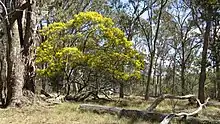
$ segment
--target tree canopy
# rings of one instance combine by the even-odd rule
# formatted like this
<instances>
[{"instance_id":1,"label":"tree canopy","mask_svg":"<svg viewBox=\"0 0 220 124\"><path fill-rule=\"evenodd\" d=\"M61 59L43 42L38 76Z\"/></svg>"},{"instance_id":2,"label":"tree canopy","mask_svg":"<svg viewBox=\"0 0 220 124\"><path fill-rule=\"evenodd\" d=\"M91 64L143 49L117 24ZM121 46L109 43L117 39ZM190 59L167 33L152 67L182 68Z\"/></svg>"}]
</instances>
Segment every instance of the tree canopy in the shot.
<instances>
[{"instance_id":1,"label":"tree canopy","mask_svg":"<svg viewBox=\"0 0 220 124\"><path fill-rule=\"evenodd\" d=\"M41 30L42 35L47 38L37 49L37 54L36 63L47 63L47 68L37 70L40 75L51 76L58 72L69 71L69 70L78 66L84 66L95 69L104 71L114 76L114 78L119 79L127 80L132 77L140 78L140 72L143 66L143 57L136 50L132 48L132 42L127 40L123 32L119 28L115 27L113 22L110 18L104 17L96 12L80 12L79 14L73 15L73 19L66 22L56 22L45 27Z\"/></svg>"}]
</instances>

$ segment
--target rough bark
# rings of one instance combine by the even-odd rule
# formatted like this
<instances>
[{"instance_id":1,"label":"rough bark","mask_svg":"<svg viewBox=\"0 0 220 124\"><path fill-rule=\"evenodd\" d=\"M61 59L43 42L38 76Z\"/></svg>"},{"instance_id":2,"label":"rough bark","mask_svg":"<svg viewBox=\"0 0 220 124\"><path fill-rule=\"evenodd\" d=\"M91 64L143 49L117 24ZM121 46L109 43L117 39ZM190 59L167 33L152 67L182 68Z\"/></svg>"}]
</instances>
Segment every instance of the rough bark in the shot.
<instances>
[{"instance_id":1,"label":"rough bark","mask_svg":"<svg viewBox=\"0 0 220 124\"><path fill-rule=\"evenodd\" d=\"M13 1L7 1L1 2L2 9L3 7L7 8L8 9L4 9L4 15L3 13L4 18L3 23L4 21L4 26L7 38L3 39L6 40L3 42L7 43L6 51L7 71L7 96L6 105L14 107L22 105L21 104L21 99L23 95L22 93L22 89L24 85L24 75L25 70L24 63L26 63L25 57L23 56L22 51L24 48L25 38L28 38L32 36L32 33L30 36L29 30L24 31L23 28L22 23L23 15L26 14L28 18L28 13L31 13L31 10L29 9L32 4L30 0L25 1L21 0L15 0ZM30 28L30 25L27 24L25 28ZM26 9L30 11L26 11L27 13L22 12ZM26 20L28 24L30 20Z\"/></svg>"},{"instance_id":2,"label":"rough bark","mask_svg":"<svg viewBox=\"0 0 220 124\"><path fill-rule=\"evenodd\" d=\"M23 44L23 54L25 65L25 70L24 79L25 83L24 84L24 88L33 92L34 94L35 92L36 87L35 84L35 69L34 56L33 56L35 52L33 48L36 44L36 38L37 36L35 27L36 25L36 15L32 12L35 12L36 6L36 1L30 0L26 1L31 5L29 6L28 7L26 12L25 23L25 32Z\"/></svg>"},{"instance_id":3,"label":"rough bark","mask_svg":"<svg viewBox=\"0 0 220 124\"><path fill-rule=\"evenodd\" d=\"M6 54L6 48L7 34L4 32L6 32L5 25L3 20L0 20L1 21L0 26L1 27L0 34L0 100L3 106L5 105L6 101L6 79L7 69Z\"/></svg>"},{"instance_id":4,"label":"rough bark","mask_svg":"<svg viewBox=\"0 0 220 124\"><path fill-rule=\"evenodd\" d=\"M7 59L8 65L8 69L7 92L7 105L14 107L22 105L21 104L22 90L24 81L23 78L24 68L22 60L20 45L20 40L17 22L14 22L11 29L11 34L8 34L11 38L8 43L8 52Z\"/></svg>"}]
</instances>

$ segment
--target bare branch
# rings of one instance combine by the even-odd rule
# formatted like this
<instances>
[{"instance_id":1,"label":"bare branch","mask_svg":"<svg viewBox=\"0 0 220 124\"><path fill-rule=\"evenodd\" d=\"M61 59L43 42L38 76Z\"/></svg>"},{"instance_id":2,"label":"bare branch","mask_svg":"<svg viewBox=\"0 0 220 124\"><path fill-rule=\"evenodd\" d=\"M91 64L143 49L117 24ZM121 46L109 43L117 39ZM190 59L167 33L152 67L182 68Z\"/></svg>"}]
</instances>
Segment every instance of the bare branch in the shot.
<instances>
[{"instance_id":1,"label":"bare branch","mask_svg":"<svg viewBox=\"0 0 220 124\"><path fill-rule=\"evenodd\" d=\"M208 102L210 98L208 97L206 101L202 104L199 99L196 99L198 104L199 104L199 107L194 111L190 113L183 112L175 114L170 114L166 116L160 124L169 124L169 123L172 119L174 117L183 117L181 116L185 117L192 116L198 114L202 109Z\"/></svg>"},{"instance_id":2,"label":"bare branch","mask_svg":"<svg viewBox=\"0 0 220 124\"><path fill-rule=\"evenodd\" d=\"M176 96L169 94L166 94L162 95L155 100L151 105L151 106L147 108L147 111L151 112L152 111L164 100L167 99L195 99L195 95L191 95L191 94L183 96Z\"/></svg>"},{"instance_id":3,"label":"bare branch","mask_svg":"<svg viewBox=\"0 0 220 124\"><path fill-rule=\"evenodd\" d=\"M203 106L205 106L208 102L210 98L207 98L206 102L202 104L201 103L199 99L196 99L198 104L199 104L199 105L198 109L193 112L189 113L182 112L174 115L179 116L192 116L197 114L202 110Z\"/></svg>"}]
</instances>

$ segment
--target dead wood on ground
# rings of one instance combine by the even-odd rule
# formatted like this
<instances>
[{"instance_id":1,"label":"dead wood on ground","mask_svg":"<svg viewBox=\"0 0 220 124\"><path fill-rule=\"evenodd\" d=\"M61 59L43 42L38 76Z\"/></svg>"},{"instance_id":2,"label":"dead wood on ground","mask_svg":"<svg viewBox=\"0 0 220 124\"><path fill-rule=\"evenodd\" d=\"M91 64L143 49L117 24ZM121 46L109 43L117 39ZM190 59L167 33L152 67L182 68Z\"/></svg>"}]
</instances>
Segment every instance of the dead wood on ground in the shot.
<instances>
[{"instance_id":1,"label":"dead wood on ground","mask_svg":"<svg viewBox=\"0 0 220 124\"><path fill-rule=\"evenodd\" d=\"M178 96L168 95L170 94L166 94L159 97L153 102L151 106L146 109L148 110L136 110L126 109L115 107L103 106L99 105L87 104L81 104L80 107L81 110L85 110L95 112L100 114L107 113L117 115L120 117L127 117L133 119L140 119L144 120L161 122L161 124L167 124L174 118L179 121L187 123L200 124L209 123L220 124L220 120L200 119L202 118L193 117L196 115L202 110L204 106L208 104L209 98L207 99L205 103L202 104L196 97L195 95ZM183 113L185 112L168 114L167 113L163 113L151 112L165 99L194 99L198 102L199 106L196 110L190 113Z\"/></svg>"}]
</instances>

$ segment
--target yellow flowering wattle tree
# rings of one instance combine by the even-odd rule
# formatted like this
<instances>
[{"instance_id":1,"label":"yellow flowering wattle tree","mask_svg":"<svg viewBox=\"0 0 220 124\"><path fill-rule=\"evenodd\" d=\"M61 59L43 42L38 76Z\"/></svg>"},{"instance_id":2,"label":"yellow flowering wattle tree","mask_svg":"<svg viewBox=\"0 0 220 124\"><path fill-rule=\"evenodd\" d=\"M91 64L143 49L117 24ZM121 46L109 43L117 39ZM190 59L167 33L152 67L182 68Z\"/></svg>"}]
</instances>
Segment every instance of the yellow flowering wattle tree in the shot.
<instances>
[{"instance_id":1,"label":"yellow flowering wattle tree","mask_svg":"<svg viewBox=\"0 0 220 124\"><path fill-rule=\"evenodd\" d=\"M73 75L74 70L79 67L85 67L91 70L99 70L95 72L100 74L107 74L111 75L114 79L119 80L125 80L131 79L131 77L139 78L143 63L143 58L136 50L132 48L132 42L127 40L123 32L118 28L114 27L113 21L109 18L104 17L96 12L81 12L80 14L74 15L72 19L66 22L58 22L51 24L47 27L43 28L41 32L43 36L47 38L37 49L37 54L36 63L41 64L46 62L46 67L38 70L38 75L43 75L49 77L56 77L59 75L64 77L67 81L67 83L71 83L69 75Z\"/></svg>"}]
</instances>

